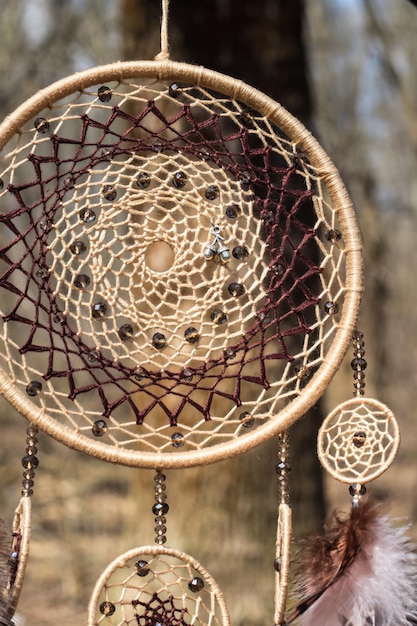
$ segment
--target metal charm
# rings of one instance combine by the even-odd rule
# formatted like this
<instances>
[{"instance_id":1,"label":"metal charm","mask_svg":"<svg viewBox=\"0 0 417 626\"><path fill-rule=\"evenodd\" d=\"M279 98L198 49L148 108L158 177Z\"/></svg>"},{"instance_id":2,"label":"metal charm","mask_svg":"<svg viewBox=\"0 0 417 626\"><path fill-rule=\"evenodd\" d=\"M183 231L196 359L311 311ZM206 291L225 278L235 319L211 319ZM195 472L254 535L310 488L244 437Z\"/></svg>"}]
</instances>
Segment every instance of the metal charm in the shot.
<instances>
[{"instance_id":1,"label":"metal charm","mask_svg":"<svg viewBox=\"0 0 417 626\"><path fill-rule=\"evenodd\" d=\"M230 255L229 248L224 245L224 238L221 234L221 227L216 225L212 223L212 227L210 231L214 238L212 242L207 244L204 249L204 256L206 260L212 260L215 254L218 254L223 262L226 263L230 260Z\"/></svg>"}]
</instances>

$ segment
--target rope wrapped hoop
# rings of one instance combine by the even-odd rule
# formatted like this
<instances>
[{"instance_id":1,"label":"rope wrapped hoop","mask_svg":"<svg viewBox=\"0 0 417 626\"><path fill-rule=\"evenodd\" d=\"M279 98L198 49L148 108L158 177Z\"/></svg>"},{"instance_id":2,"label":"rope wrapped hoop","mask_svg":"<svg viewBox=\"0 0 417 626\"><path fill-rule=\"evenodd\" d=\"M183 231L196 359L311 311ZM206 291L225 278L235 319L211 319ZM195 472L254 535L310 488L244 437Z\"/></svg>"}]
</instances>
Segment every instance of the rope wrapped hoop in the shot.
<instances>
[{"instance_id":1,"label":"rope wrapped hoop","mask_svg":"<svg viewBox=\"0 0 417 626\"><path fill-rule=\"evenodd\" d=\"M141 467L183 467L217 461L250 449L291 425L316 402L340 365L355 326L362 286L362 254L352 206L334 165L304 127L276 102L241 82L207 69L167 61L119 63L76 74L36 94L0 125L1 232L0 247L0 389L4 396L27 418L50 435L69 446L109 461Z\"/></svg>"}]
</instances>

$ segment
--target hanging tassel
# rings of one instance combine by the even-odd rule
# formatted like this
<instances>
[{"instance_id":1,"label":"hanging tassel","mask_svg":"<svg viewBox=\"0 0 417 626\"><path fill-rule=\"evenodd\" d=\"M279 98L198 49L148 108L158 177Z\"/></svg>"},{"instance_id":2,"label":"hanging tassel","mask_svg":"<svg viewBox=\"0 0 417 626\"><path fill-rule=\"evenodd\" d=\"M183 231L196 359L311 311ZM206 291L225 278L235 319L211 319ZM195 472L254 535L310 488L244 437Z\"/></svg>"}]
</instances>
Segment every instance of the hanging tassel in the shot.
<instances>
[{"instance_id":1,"label":"hanging tassel","mask_svg":"<svg viewBox=\"0 0 417 626\"><path fill-rule=\"evenodd\" d=\"M406 529L393 527L387 515L378 507L363 499L357 507L352 509L349 517L345 519L337 515L324 537L315 538L307 542L299 561L296 565L297 595L301 599L288 618L287 625L296 621L299 626L409 626L417 623L417 556L405 533Z\"/></svg>"}]
</instances>

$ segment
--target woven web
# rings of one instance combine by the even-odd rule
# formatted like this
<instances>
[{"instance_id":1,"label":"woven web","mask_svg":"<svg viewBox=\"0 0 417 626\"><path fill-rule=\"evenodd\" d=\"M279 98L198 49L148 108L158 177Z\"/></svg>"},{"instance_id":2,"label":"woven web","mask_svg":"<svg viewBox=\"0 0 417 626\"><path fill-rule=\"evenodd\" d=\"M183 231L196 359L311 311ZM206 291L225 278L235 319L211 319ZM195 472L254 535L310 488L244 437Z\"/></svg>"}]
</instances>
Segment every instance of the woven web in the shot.
<instances>
[{"instance_id":1,"label":"woven web","mask_svg":"<svg viewBox=\"0 0 417 626\"><path fill-rule=\"evenodd\" d=\"M399 443L399 432L396 420L391 411L384 405L376 400L364 398L357 398L349 401L336 408L324 421L319 434L318 452L322 463L332 476L343 482L350 483L362 483L371 481L380 475L391 465L397 454Z\"/></svg>"},{"instance_id":2,"label":"woven web","mask_svg":"<svg viewBox=\"0 0 417 626\"><path fill-rule=\"evenodd\" d=\"M241 103L202 87L126 79L118 83L94 86L52 103L17 132L4 148L0 164L1 192L0 298L1 306L0 365L13 384L51 419L83 437L120 448L157 452L196 450L249 435L297 397L320 366L336 331L345 289L345 255L341 225L319 172L286 136L265 117Z\"/></svg>"},{"instance_id":3,"label":"woven web","mask_svg":"<svg viewBox=\"0 0 417 626\"><path fill-rule=\"evenodd\" d=\"M200 564L187 555L170 550L161 549L159 554L150 553L143 548L123 556L111 566L104 581L100 583L93 596L94 602L90 607L88 625L97 624L153 626L160 624L168 626L187 626L192 623L201 626L228 626L229 620L223 597L216 583Z\"/></svg>"}]
</instances>

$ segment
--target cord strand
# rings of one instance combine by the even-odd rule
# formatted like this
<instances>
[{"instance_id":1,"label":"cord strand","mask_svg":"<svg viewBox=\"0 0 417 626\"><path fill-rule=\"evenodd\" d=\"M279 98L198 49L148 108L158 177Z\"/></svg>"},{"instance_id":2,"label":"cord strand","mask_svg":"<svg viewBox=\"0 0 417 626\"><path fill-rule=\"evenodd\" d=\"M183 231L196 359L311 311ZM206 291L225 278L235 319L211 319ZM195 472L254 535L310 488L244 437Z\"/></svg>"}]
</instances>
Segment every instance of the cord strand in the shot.
<instances>
[{"instance_id":1,"label":"cord strand","mask_svg":"<svg viewBox=\"0 0 417 626\"><path fill-rule=\"evenodd\" d=\"M169 1L170 0L162 0L162 7L161 30L161 51L156 55L155 60L158 61L168 60L169 58L168 28Z\"/></svg>"}]
</instances>

